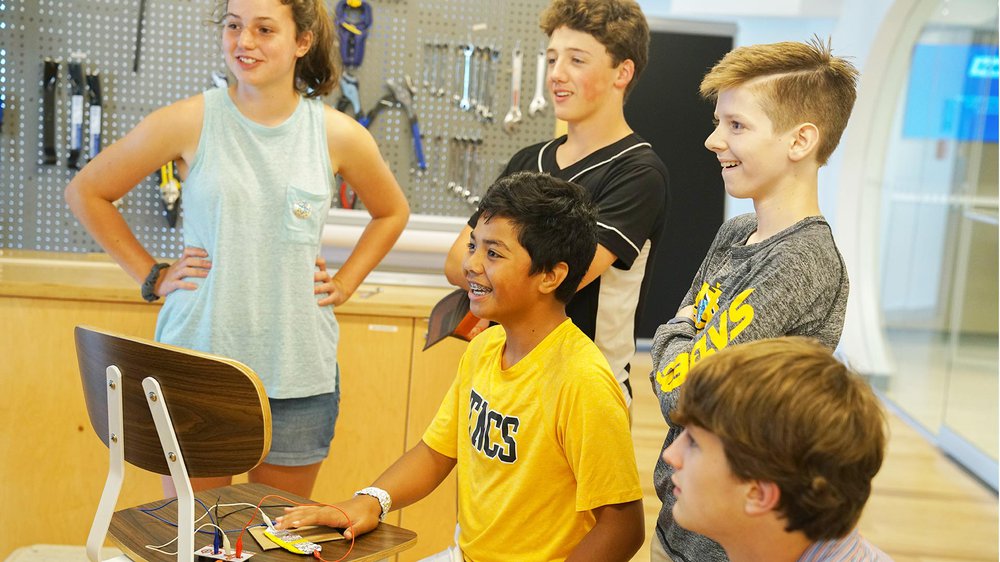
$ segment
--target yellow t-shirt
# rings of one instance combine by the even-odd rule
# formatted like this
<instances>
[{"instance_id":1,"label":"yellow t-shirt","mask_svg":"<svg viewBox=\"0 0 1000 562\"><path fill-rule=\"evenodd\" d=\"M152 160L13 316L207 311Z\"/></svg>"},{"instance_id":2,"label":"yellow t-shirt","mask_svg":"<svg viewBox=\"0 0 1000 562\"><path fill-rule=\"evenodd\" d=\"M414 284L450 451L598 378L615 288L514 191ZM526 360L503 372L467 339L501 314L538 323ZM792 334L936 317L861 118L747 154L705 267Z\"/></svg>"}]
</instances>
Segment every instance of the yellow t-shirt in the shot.
<instances>
[{"instance_id":1,"label":"yellow t-shirt","mask_svg":"<svg viewBox=\"0 0 1000 562\"><path fill-rule=\"evenodd\" d=\"M423 436L424 442L437 452L457 460L460 535L458 543L467 559L479 562L520 560L531 561L564 560L596 523L590 509L642 499L625 400L607 362L594 343L567 319L520 361L506 370L501 369L501 358L507 336L500 325L486 330L471 342L460 363L458 373L435 418Z\"/></svg>"}]
</instances>

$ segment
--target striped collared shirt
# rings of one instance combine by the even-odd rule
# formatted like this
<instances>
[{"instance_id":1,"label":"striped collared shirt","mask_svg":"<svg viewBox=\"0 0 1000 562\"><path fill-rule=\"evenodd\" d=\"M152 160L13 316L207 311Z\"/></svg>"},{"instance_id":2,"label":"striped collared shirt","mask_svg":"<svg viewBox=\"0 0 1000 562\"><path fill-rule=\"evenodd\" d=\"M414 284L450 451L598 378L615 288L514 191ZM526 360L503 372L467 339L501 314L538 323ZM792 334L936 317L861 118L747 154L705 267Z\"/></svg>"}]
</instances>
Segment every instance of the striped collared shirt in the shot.
<instances>
[{"instance_id":1,"label":"striped collared shirt","mask_svg":"<svg viewBox=\"0 0 1000 562\"><path fill-rule=\"evenodd\" d=\"M891 558L859 535L856 529L849 534L841 539L821 541L812 544L799 558L797 562L891 562Z\"/></svg>"}]
</instances>

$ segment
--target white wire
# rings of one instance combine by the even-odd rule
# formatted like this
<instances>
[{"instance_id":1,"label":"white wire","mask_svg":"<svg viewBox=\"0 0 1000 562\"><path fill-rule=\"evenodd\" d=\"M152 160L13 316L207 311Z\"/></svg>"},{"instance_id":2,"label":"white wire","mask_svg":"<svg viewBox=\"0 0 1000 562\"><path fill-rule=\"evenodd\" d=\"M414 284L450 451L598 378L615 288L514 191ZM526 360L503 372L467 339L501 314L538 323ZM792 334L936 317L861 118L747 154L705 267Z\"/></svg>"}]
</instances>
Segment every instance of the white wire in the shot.
<instances>
[{"instance_id":1,"label":"white wire","mask_svg":"<svg viewBox=\"0 0 1000 562\"><path fill-rule=\"evenodd\" d=\"M151 550L164 554L174 556L178 555L178 552L167 552L161 549L177 541L179 537L175 537L175 538L161 545L145 545L145 548ZM206 523L197 527L194 532L197 533L206 527L213 527L220 531L225 540L225 531L213 523Z\"/></svg>"},{"instance_id":2,"label":"white wire","mask_svg":"<svg viewBox=\"0 0 1000 562\"><path fill-rule=\"evenodd\" d=\"M249 507L257 509L260 513L267 527L272 530L274 529L271 519L267 516L263 509L254 504L242 502L237 503L215 504L208 509L204 514L193 521L194 524L209 516L210 510L219 507ZM151 550L167 555L176 556L179 552L166 552L161 549L177 541L177 536L175 538L161 545L145 545L145 548ZM228 538L224 530L216 524L210 523L206 523L194 529L197 534L203 527L214 527L219 530L222 535L224 543L228 543ZM229 546L225 546L226 550L229 550Z\"/></svg>"},{"instance_id":3,"label":"white wire","mask_svg":"<svg viewBox=\"0 0 1000 562\"><path fill-rule=\"evenodd\" d=\"M263 510L262 508L254 504L242 502L236 502L238 503L221 504L217 504L218 507L231 507L242 506L251 507L257 509L261 515L262 518L268 529L274 530L271 520Z\"/></svg>"}]
</instances>

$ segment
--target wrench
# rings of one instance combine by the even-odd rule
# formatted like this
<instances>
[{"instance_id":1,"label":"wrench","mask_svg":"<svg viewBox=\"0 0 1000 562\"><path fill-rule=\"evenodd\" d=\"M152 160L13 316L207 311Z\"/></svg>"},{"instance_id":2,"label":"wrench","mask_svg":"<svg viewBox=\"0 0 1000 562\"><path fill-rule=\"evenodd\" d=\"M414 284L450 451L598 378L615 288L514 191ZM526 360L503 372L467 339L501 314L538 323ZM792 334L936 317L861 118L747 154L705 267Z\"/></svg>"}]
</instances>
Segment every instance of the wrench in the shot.
<instances>
[{"instance_id":1,"label":"wrench","mask_svg":"<svg viewBox=\"0 0 1000 562\"><path fill-rule=\"evenodd\" d=\"M486 83L489 71L490 51L490 47L482 47L478 55L479 62L477 76L477 101L475 110L481 119L485 119L486 109L485 101L487 88Z\"/></svg>"},{"instance_id":2,"label":"wrench","mask_svg":"<svg viewBox=\"0 0 1000 562\"><path fill-rule=\"evenodd\" d=\"M445 67L448 63L448 59L449 49L447 43L442 42L435 45L434 65L433 76L433 94L437 97L441 97L445 95L446 90L445 88L447 80L447 70Z\"/></svg>"},{"instance_id":3,"label":"wrench","mask_svg":"<svg viewBox=\"0 0 1000 562\"><path fill-rule=\"evenodd\" d=\"M424 90L429 91L431 86L430 77L430 73L432 66L431 61L433 52L433 43L429 42L425 42L423 45L423 63L423 76L422 85Z\"/></svg>"},{"instance_id":4,"label":"wrench","mask_svg":"<svg viewBox=\"0 0 1000 562\"><path fill-rule=\"evenodd\" d=\"M474 46L471 58L470 71L470 85L469 92L470 110L478 107L479 103L480 71L480 58L478 54L480 51L480 47Z\"/></svg>"},{"instance_id":5,"label":"wrench","mask_svg":"<svg viewBox=\"0 0 1000 562\"><path fill-rule=\"evenodd\" d=\"M523 57L523 53L519 47L515 47L512 54L511 98L511 106L504 118L503 123L503 130L509 134L513 134L516 124L521 121L522 115L519 105L520 101L521 79Z\"/></svg>"},{"instance_id":6,"label":"wrench","mask_svg":"<svg viewBox=\"0 0 1000 562\"><path fill-rule=\"evenodd\" d=\"M460 110L467 111L471 108L470 95L470 81L471 59L474 49L473 45L469 44L462 48L462 53L465 58L464 68L463 91L462 97L459 102Z\"/></svg>"},{"instance_id":7,"label":"wrench","mask_svg":"<svg viewBox=\"0 0 1000 562\"><path fill-rule=\"evenodd\" d=\"M493 112L493 92L498 72L501 51L491 46L489 52L489 67L486 82L485 104L484 117L488 122L492 123L495 116Z\"/></svg>"},{"instance_id":8,"label":"wrench","mask_svg":"<svg viewBox=\"0 0 1000 562\"><path fill-rule=\"evenodd\" d=\"M536 86L534 96L529 105L529 114L533 116L545 109L547 104L543 92L543 85L545 80L546 70L546 63L547 61L545 52L540 50L537 55L536 76Z\"/></svg>"}]
</instances>

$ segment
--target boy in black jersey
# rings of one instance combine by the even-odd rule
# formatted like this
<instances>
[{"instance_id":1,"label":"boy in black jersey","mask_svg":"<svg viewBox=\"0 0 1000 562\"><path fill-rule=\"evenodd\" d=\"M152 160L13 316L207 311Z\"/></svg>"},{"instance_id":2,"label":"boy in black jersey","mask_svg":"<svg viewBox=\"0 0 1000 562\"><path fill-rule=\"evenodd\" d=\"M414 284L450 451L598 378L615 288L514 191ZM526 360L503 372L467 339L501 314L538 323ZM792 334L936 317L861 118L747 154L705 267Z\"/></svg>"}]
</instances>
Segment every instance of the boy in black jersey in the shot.
<instances>
[{"instance_id":1,"label":"boy in black jersey","mask_svg":"<svg viewBox=\"0 0 1000 562\"><path fill-rule=\"evenodd\" d=\"M650 32L645 18L635 0L554 0L541 16L541 27L549 37L547 85L557 117L567 123L567 135L519 150L510 160L501 177L523 170L547 173L582 186L598 209L599 241L597 253L566 311L575 324L599 346L630 403L629 362L635 352L634 335L653 265L653 256L667 215L668 179L667 169L648 143L633 132L624 118L623 103L646 65ZM446 260L445 273L450 282L468 290L461 268L478 212L457 238Z\"/></svg>"}]
</instances>

